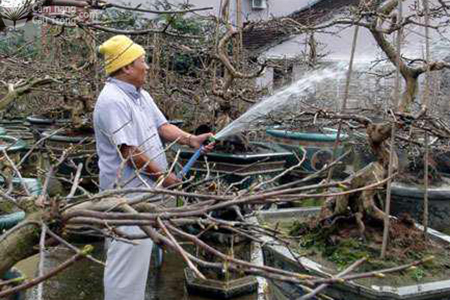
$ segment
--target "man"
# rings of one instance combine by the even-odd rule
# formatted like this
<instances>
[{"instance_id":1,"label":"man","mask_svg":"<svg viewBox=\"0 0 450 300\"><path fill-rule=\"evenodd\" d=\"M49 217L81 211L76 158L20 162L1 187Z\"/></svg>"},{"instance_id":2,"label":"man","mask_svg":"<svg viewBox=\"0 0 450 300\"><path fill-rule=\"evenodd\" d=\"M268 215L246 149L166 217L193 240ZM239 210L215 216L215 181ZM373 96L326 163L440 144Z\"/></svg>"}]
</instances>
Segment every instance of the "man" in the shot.
<instances>
[{"instance_id":1,"label":"man","mask_svg":"<svg viewBox=\"0 0 450 300\"><path fill-rule=\"evenodd\" d=\"M104 55L106 72L109 77L97 101L94 112L94 124L97 152L99 157L100 179L100 186L101 190L136 187L154 187L156 181L161 180L164 188L180 182L174 173L166 174L168 164L165 155L161 138L168 141L174 141L197 148L213 134L209 133L196 136L185 132L174 125L169 124L148 93L142 89L147 74L148 66L145 61L145 50L126 36L118 35L111 38L101 45L99 49L100 53ZM108 248L104 280L105 300L144 300L145 290L152 246L152 239L140 240L139 245L133 245L116 240L112 240ZM138 226L128 226L120 228L128 234L135 234L142 233Z\"/></svg>"}]
</instances>

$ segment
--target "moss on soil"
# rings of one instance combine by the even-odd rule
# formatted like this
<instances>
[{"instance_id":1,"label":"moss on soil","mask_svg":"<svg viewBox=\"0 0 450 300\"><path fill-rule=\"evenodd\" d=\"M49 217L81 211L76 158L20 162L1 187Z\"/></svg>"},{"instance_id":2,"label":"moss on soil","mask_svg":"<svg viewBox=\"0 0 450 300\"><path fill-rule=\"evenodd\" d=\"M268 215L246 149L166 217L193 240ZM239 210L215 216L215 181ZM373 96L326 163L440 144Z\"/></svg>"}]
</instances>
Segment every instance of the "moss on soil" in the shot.
<instances>
[{"instance_id":1,"label":"moss on soil","mask_svg":"<svg viewBox=\"0 0 450 300\"><path fill-rule=\"evenodd\" d=\"M435 258L430 262L401 272L388 274L383 278L371 278L356 280L357 283L367 286L373 285L398 287L443 280L448 280L450 276L450 245L445 245L432 240L425 242L422 232L407 221L402 220L394 221L390 230L390 245L389 245L386 259L380 259L382 236L382 227L368 226L366 240L362 240L356 233L356 226L352 224L346 224L340 227L338 232L318 227L310 227L315 222L311 220L307 222L290 221L274 222L268 225L280 231L290 238L292 250L297 253L325 266L335 273L341 271L357 260L367 256L369 260L355 271L359 273L394 267L405 264L433 255Z\"/></svg>"}]
</instances>

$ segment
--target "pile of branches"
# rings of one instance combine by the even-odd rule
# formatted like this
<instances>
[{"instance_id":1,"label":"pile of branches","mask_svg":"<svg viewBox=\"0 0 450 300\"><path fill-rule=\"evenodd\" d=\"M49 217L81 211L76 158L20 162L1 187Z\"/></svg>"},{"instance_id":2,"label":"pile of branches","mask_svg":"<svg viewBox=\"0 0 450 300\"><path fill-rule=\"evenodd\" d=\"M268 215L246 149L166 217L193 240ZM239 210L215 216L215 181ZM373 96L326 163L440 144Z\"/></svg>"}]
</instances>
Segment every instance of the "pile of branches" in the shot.
<instances>
[{"instance_id":1,"label":"pile of branches","mask_svg":"<svg viewBox=\"0 0 450 300\"><path fill-rule=\"evenodd\" d=\"M43 275L1 292L0 297L31 287L55 275L80 259L89 258L95 263L103 264L90 256L91 247L77 248L64 238L73 230L87 229L103 236L129 243L148 237L162 247L179 254L198 277L205 278L198 267L205 267L222 270L225 264L228 271L255 275L298 284L311 288L318 286L321 291L324 286L338 282L374 276L384 273L406 269L425 261L418 261L393 269L348 275L363 261L351 266L347 273L331 278L322 278L307 274L301 274L271 267L258 265L238 259L216 249L186 229L189 224L203 228L203 233L218 230L226 230L250 240L255 243L264 244L263 236L268 236L278 243L290 245L280 232L255 223L251 218L265 205L315 198L324 198L338 195L329 188L338 186L342 187L350 183L343 181L310 185L302 184L326 171L327 168L296 183L300 186L283 185L270 189L265 188L271 183L304 162L304 156L296 166L267 181L256 181L247 189L239 190L205 189L204 185L219 184L220 177L209 177L200 182L194 182L190 179L183 183L183 190L176 187L169 189L161 188L160 182L153 188L120 188L93 194L80 187L80 166L72 182L70 193L51 198L46 191L57 165L49 170L42 195L38 196L25 195L15 196L5 191L0 191L0 201L26 212L27 219L0 236L0 274L4 273L19 261L45 249L49 245L61 244L74 251L73 257ZM212 255L216 256L219 262L206 261L186 250L183 241L188 241ZM121 226L139 226L143 232L139 235L128 235L121 230ZM238 217L232 221L220 218L216 212L225 210L235 211ZM175 201L182 204L176 208L168 204ZM67 151L59 159L59 164L64 161ZM341 193L349 194L357 191L349 190ZM319 291L312 291L312 296Z\"/></svg>"}]
</instances>

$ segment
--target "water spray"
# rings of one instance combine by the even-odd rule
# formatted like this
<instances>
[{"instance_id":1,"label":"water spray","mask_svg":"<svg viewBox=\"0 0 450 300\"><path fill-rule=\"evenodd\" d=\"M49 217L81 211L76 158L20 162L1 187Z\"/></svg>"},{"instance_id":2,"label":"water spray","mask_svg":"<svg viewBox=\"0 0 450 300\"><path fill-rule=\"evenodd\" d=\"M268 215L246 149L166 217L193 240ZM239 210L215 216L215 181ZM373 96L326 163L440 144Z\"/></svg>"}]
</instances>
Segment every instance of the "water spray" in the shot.
<instances>
[{"instance_id":1,"label":"water spray","mask_svg":"<svg viewBox=\"0 0 450 300\"><path fill-rule=\"evenodd\" d=\"M336 78L345 75L346 65L345 63L343 64L339 64L334 67L316 71L308 74L291 85L277 92L273 95L252 106L248 111L222 129L213 137L208 140L209 143L213 143L244 130L248 130L252 125L260 119L265 117L271 112L275 110L279 111L284 109L291 110L294 108L290 106L303 98L301 96L306 94L311 87L325 79ZM189 171L205 149L205 145L196 150L196 151L178 175L178 178L183 178ZM294 99L292 99L292 96L299 96Z\"/></svg>"}]
</instances>

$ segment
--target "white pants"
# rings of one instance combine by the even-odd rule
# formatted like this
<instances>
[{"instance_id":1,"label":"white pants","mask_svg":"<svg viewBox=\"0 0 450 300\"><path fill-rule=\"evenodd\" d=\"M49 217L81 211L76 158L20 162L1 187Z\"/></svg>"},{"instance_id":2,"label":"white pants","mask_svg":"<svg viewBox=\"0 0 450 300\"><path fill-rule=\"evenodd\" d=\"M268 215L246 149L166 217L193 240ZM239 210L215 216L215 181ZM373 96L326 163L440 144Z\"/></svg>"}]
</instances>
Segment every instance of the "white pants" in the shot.
<instances>
[{"instance_id":1,"label":"white pants","mask_svg":"<svg viewBox=\"0 0 450 300\"><path fill-rule=\"evenodd\" d=\"M148 273L150 264L151 253L153 244L152 240L149 238L142 240L137 240L140 245L133 245L115 240L111 240L108 246L106 264L104 275L104 282L105 300L144 300ZM141 229L137 226L128 226L119 228L128 234L138 234L142 233Z\"/></svg>"}]
</instances>

